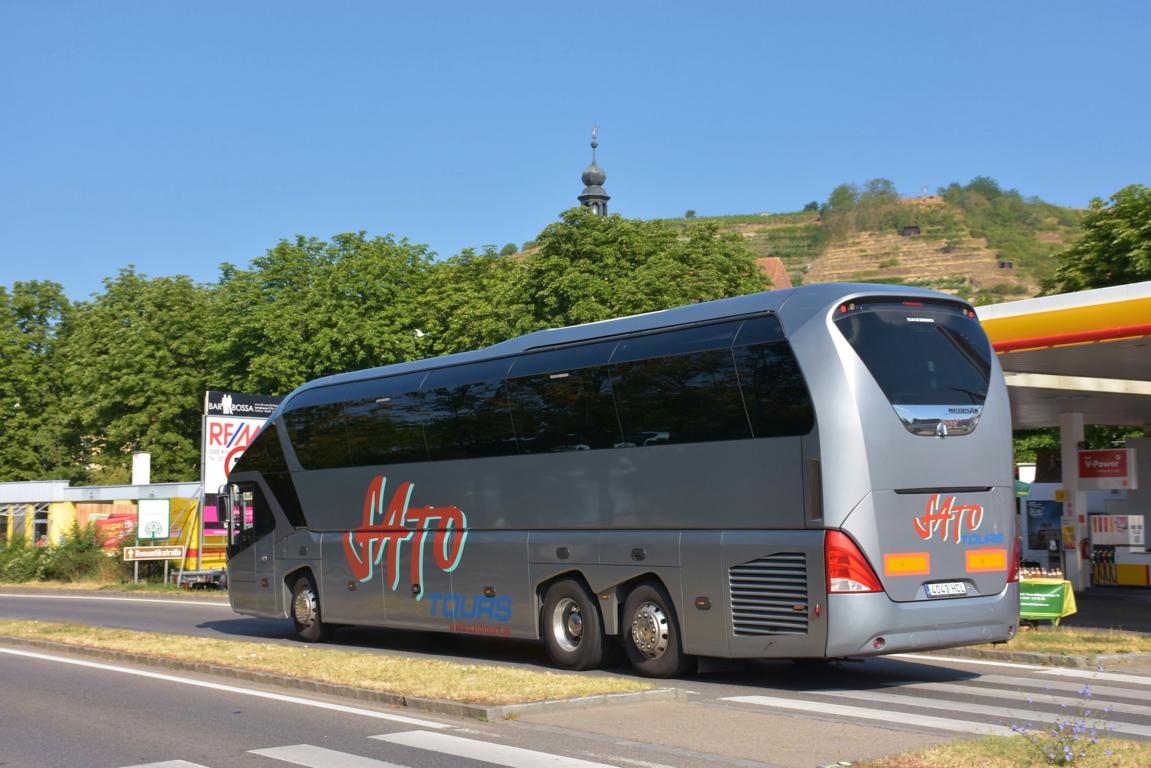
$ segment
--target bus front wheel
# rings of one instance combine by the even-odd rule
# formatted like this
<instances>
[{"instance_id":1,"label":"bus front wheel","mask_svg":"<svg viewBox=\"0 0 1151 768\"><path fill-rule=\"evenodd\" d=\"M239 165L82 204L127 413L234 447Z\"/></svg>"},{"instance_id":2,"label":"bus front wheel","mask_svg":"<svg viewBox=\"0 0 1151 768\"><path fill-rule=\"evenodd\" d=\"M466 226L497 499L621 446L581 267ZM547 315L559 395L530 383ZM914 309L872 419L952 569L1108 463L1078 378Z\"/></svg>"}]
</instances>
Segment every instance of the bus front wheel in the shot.
<instances>
[{"instance_id":1,"label":"bus front wheel","mask_svg":"<svg viewBox=\"0 0 1151 768\"><path fill-rule=\"evenodd\" d=\"M604 637L600 618L597 607L582 585L573 579L564 579L552 585L546 592L542 615L542 631L549 656L557 666L575 670L584 670L600 667L604 656Z\"/></svg>"},{"instance_id":2,"label":"bus front wheel","mask_svg":"<svg viewBox=\"0 0 1151 768\"><path fill-rule=\"evenodd\" d=\"M679 629L672 603L667 593L661 586L651 583L638 585L628 596L624 606L624 618L623 635L624 647L630 662L637 671L645 676L663 678L679 676L689 673L694 658L683 654Z\"/></svg>"},{"instance_id":3,"label":"bus front wheel","mask_svg":"<svg viewBox=\"0 0 1151 768\"><path fill-rule=\"evenodd\" d=\"M311 577L303 576L296 581L293 590L291 609L291 613L296 635L303 642L322 642L329 637L330 627L321 621L321 611L319 594Z\"/></svg>"}]
</instances>

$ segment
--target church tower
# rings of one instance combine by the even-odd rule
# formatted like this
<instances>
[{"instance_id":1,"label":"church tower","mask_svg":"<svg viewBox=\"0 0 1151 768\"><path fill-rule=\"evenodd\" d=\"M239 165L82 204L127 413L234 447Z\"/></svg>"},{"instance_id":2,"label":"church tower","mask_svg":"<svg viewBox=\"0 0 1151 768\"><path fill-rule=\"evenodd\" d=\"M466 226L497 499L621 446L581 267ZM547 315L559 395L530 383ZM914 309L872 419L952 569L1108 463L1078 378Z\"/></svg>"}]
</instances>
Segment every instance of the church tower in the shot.
<instances>
[{"instance_id":1,"label":"church tower","mask_svg":"<svg viewBox=\"0 0 1151 768\"><path fill-rule=\"evenodd\" d=\"M606 216L608 211L607 204L610 198L602 186L606 180L606 174L596 162L595 152L598 146L597 136L598 132L597 128L593 127L591 144L592 152L592 163L583 171L582 178L585 188L578 198L582 206L590 208L594 214Z\"/></svg>"}]
</instances>

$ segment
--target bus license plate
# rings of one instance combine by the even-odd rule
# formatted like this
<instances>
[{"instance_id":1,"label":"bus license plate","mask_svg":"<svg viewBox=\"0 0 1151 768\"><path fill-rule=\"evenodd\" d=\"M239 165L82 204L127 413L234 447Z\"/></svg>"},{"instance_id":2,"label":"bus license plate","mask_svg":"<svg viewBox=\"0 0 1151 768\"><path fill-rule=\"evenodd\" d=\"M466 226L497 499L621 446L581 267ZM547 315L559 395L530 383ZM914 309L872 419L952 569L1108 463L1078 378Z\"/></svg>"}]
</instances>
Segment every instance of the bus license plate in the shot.
<instances>
[{"instance_id":1,"label":"bus license plate","mask_svg":"<svg viewBox=\"0 0 1151 768\"><path fill-rule=\"evenodd\" d=\"M967 590L965 582L944 582L940 583L933 583L924 585L926 593L928 597L965 596Z\"/></svg>"}]
</instances>

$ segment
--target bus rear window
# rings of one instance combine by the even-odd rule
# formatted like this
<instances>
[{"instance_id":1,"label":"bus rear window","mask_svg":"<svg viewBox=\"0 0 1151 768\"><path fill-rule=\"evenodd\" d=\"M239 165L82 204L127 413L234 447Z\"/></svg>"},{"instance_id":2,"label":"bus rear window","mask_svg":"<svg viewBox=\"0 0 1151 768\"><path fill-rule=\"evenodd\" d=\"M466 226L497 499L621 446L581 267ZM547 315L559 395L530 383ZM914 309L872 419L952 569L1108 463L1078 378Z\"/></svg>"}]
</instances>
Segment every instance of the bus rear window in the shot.
<instances>
[{"instance_id":1,"label":"bus rear window","mask_svg":"<svg viewBox=\"0 0 1151 768\"><path fill-rule=\"evenodd\" d=\"M973 313L964 305L944 302L886 301L867 303L845 303L835 310L835 323L861 359L892 405L984 405L990 376L991 350L987 338Z\"/></svg>"}]
</instances>

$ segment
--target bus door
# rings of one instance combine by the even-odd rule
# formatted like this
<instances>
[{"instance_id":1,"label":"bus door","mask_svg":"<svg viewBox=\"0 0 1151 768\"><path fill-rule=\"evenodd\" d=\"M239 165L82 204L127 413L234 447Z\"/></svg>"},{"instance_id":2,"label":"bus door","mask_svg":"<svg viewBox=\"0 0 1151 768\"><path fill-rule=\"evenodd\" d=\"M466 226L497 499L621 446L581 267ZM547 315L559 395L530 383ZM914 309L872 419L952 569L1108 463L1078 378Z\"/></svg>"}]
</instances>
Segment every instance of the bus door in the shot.
<instances>
[{"instance_id":1,"label":"bus door","mask_svg":"<svg viewBox=\"0 0 1151 768\"><path fill-rule=\"evenodd\" d=\"M267 614L277 611L277 584L273 546L274 519L263 490L257 482L248 481L227 485L229 594L232 606L237 612Z\"/></svg>"}]
</instances>

